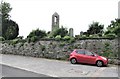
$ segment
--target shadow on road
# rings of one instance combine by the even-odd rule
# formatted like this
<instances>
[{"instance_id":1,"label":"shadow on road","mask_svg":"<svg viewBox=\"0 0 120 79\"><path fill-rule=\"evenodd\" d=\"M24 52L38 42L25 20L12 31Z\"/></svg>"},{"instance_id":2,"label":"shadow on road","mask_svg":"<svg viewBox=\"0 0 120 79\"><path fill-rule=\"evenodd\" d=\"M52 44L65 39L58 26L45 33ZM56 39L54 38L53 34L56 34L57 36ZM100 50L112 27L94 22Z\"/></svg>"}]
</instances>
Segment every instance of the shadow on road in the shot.
<instances>
[{"instance_id":1,"label":"shadow on road","mask_svg":"<svg viewBox=\"0 0 120 79\"><path fill-rule=\"evenodd\" d=\"M73 65L80 65L91 66L98 67L94 64L90 64L82 63L78 63ZM103 67L110 67L110 65L104 66L106 65L102 66Z\"/></svg>"}]
</instances>

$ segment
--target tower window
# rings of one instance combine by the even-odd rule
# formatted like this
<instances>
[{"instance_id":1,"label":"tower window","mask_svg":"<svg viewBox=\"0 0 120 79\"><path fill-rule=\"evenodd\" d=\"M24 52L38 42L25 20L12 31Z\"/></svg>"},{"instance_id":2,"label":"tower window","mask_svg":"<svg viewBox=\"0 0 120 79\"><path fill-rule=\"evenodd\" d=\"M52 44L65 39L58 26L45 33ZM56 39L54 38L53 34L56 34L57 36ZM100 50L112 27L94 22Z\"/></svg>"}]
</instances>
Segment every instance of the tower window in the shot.
<instances>
[{"instance_id":1,"label":"tower window","mask_svg":"<svg viewBox=\"0 0 120 79\"><path fill-rule=\"evenodd\" d=\"M57 16L55 16L54 19L55 24L57 24Z\"/></svg>"}]
</instances>

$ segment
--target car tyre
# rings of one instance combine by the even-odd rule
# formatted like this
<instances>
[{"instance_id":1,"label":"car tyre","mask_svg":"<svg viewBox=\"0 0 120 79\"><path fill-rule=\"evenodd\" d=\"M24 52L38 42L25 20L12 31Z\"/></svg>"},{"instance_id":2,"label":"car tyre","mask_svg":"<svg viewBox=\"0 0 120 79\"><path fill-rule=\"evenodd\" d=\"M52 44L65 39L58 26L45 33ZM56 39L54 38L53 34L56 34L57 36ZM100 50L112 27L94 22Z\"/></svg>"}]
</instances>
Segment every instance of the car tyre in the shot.
<instances>
[{"instance_id":1,"label":"car tyre","mask_svg":"<svg viewBox=\"0 0 120 79\"><path fill-rule=\"evenodd\" d=\"M74 58L73 58L69 61L73 64L76 64L77 62L78 61Z\"/></svg>"},{"instance_id":2,"label":"car tyre","mask_svg":"<svg viewBox=\"0 0 120 79\"><path fill-rule=\"evenodd\" d=\"M103 62L101 61L97 61L96 64L98 67L102 67L103 66Z\"/></svg>"}]
</instances>

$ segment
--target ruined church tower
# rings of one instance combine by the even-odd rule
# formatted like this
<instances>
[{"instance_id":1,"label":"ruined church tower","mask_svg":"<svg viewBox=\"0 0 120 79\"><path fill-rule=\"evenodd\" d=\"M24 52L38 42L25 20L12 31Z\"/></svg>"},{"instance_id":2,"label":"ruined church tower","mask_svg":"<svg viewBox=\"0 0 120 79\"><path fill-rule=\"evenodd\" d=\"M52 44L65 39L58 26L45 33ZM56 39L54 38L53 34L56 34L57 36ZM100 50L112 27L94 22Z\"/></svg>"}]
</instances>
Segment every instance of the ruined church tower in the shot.
<instances>
[{"instance_id":1,"label":"ruined church tower","mask_svg":"<svg viewBox=\"0 0 120 79\"><path fill-rule=\"evenodd\" d=\"M59 16L57 12L55 12L52 16L52 30L50 31L53 31L58 28L59 28Z\"/></svg>"}]
</instances>

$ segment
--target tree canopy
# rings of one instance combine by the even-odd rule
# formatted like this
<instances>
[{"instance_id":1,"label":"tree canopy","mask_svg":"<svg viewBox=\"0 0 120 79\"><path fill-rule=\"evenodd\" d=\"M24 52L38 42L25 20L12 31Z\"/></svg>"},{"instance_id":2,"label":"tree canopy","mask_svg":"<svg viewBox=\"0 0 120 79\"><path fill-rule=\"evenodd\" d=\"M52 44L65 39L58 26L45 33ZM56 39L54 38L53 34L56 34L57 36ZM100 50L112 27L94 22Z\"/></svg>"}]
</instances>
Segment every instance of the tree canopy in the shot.
<instances>
[{"instance_id":1,"label":"tree canopy","mask_svg":"<svg viewBox=\"0 0 120 79\"><path fill-rule=\"evenodd\" d=\"M53 31L52 35L55 37L58 35L61 35L59 36L63 37L65 36L69 34L68 33L67 29L62 26L62 27L57 29Z\"/></svg>"},{"instance_id":2,"label":"tree canopy","mask_svg":"<svg viewBox=\"0 0 120 79\"><path fill-rule=\"evenodd\" d=\"M0 7L0 11L2 14L2 20L5 20L10 18L9 12L10 13L12 9L13 8L11 8L9 3L5 2L2 1Z\"/></svg>"},{"instance_id":3,"label":"tree canopy","mask_svg":"<svg viewBox=\"0 0 120 79\"><path fill-rule=\"evenodd\" d=\"M114 34L120 37L120 19L114 19L116 20L110 22L112 23L107 27L107 32L106 30L105 35L112 34Z\"/></svg>"},{"instance_id":4,"label":"tree canopy","mask_svg":"<svg viewBox=\"0 0 120 79\"><path fill-rule=\"evenodd\" d=\"M42 38L46 36L47 35L45 31L37 29L35 30L34 30L31 32L30 33L27 37L28 38L32 38L30 37L36 36L40 38Z\"/></svg>"},{"instance_id":5,"label":"tree canopy","mask_svg":"<svg viewBox=\"0 0 120 79\"><path fill-rule=\"evenodd\" d=\"M103 31L104 27L104 25L100 24L98 23L100 22L93 22L93 23L89 25L89 29L87 30L88 31L83 34L87 34L89 36L90 35L99 34L99 36L102 36Z\"/></svg>"},{"instance_id":6,"label":"tree canopy","mask_svg":"<svg viewBox=\"0 0 120 79\"><path fill-rule=\"evenodd\" d=\"M3 20L2 27L3 25L2 32L2 36L6 39L8 40L13 39L17 37L19 33L18 34L19 29L18 24L15 22L11 20L5 20L4 22Z\"/></svg>"},{"instance_id":7,"label":"tree canopy","mask_svg":"<svg viewBox=\"0 0 120 79\"><path fill-rule=\"evenodd\" d=\"M2 28L0 28L1 29L3 30L0 30L1 31L2 31L1 35L0 36L4 37L7 41L8 40L15 39L19 34L19 28L18 24L14 21L10 19L10 17L9 13L12 9L10 6L10 4L6 2L1 2L0 6L0 10L1 14L0 16L2 16Z\"/></svg>"}]
</instances>

